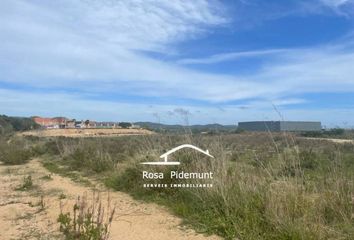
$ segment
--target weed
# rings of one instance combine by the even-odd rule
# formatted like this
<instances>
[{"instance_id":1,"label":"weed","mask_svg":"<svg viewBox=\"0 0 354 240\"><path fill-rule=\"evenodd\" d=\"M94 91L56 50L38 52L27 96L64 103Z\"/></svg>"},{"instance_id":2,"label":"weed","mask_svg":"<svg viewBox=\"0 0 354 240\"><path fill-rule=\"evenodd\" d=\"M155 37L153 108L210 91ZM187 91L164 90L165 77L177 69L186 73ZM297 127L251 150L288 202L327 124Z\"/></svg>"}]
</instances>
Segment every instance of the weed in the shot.
<instances>
[{"instance_id":1,"label":"weed","mask_svg":"<svg viewBox=\"0 0 354 240\"><path fill-rule=\"evenodd\" d=\"M59 198L60 200L65 199L68 197L63 193L62 192L59 196Z\"/></svg>"},{"instance_id":2,"label":"weed","mask_svg":"<svg viewBox=\"0 0 354 240\"><path fill-rule=\"evenodd\" d=\"M82 181L81 175L93 175L98 179L104 179L105 184L114 189L127 192L136 198L165 205L177 215L182 217L185 223L201 232L219 235L227 239L354 239L353 209L354 183L354 146L350 144L337 144L326 141L318 141L296 138L292 134L241 133L237 134L193 135L161 135L133 137L77 139L57 138L44 145L48 149L44 166L52 172L69 177L76 181ZM183 170L187 172L199 172L212 171L214 175L213 188L199 189L143 188L142 170L162 171L166 177L169 170ZM205 159L194 152L182 151L170 156L182 162L180 166L175 168L148 168L137 163L144 161L155 161L161 153L183 143L190 143L205 149L209 149L215 159ZM60 218L63 232L69 237L77 234L79 209L73 213L61 213ZM81 214L81 218L92 219L89 215ZM160 180L152 180L148 183L159 183ZM89 229L97 229L97 225L93 224Z\"/></svg>"},{"instance_id":3,"label":"weed","mask_svg":"<svg viewBox=\"0 0 354 240\"><path fill-rule=\"evenodd\" d=\"M98 195L94 191L91 204L87 198L87 194L81 197L79 196L76 202L73 207L72 214L68 213L63 213L63 208L61 203L61 212L57 220L60 224L60 230L64 235L66 240L72 240L76 239L85 240L105 240L109 239L110 229L111 224L115 213L115 206L112 209L110 199L108 196L106 209L103 205L100 195Z\"/></svg>"},{"instance_id":4,"label":"weed","mask_svg":"<svg viewBox=\"0 0 354 240\"><path fill-rule=\"evenodd\" d=\"M43 161L42 162L43 166L49 171L53 173L58 174L61 176L68 177L75 182L77 182L87 186L91 186L92 185L90 181L87 179L83 177L81 172L74 172L70 167L66 166L60 165L58 159L52 158L51 158Z\"/></svg>"},{"instance_id":5,"label":"weed","mask_svg":"<svg viewBox=\"0 0 354 240\"><path fill-rule=\"evenodd\" d=\"M44 210L45 208L45 204L44 197L45 196L41 195L40 200L38 204L40 206L40 210Z\"/></svg>"},{"instance_id":6,"label":"weed","mask_svg":"<svg viewBox=\"0 0 354 240\"><path fill-rule=\"evenodd\" d=\"M33 155L32 151L31 150L25 141L21 139L11 139L7 141L1 140L4 142L0 142L0 161L7 165L15 165L24 164L28 162Z\"/></svg>"},{"instance_id":7,"label":"weed","mask_svg":"<svg viewBox=\"0 0 354 240\"><path fill-rule=\"evenodd\" d=\"M31 175L30 175L23 177L23 181L22 184L18 187L15 189L18 191L26 191L30 190L34 187Z\"/></svg>"},{"instance_id":8,"label":"weed","mask_svg":"<svg viewBox=\"0 0 354 240\"><path fill-rule=\"evenodd\" d=\"M40 199L36 204L33 205L32 203L31 207L39 207L39 209L35 212L37 213L41 212L45 210L46 206L44 198L43 194L42 196L41 194Z\"/></svg>"},{"instance_id":9,"label":"weed","mask_svg":"<svg viewBox=\"0 0 354 240\"><path fill-rule=\"evenodd\" d=\"M143 181L141 176L142 168L133 162L129 167L118 173L109 175L105 180L106 185L117 190L129 192L136 198L159 203L167 206L175 213L200 232L215 233L227 239L319 239L338 238L351 239L354 235L354 227L348 227L352 221L352 202L351 198L354 191L352 175L344 166L348 166L352 155L341 154L331 145L325 146L312 143L304 142L301 149L297 146L291 146L291 137L285 141L283 136L278 137L276 151L264 144L255 145L262 138L258 136L241 139L249 143L237 145L241 151L228 153L227 148L233 144L227 141L227 135L220 145L209 148L215 157L215 161L207 161L192 153L176 153L179 161L184 162L177 168L184 168L185 171L202 172L206 169L214 171L214 188L196 189L142 188ZM348 153L353 150L344 145L340 150ZM342 157L345 161L346 165L342 165ZM154 184L161 180L152 180Z\"/></svg>"}]
</instances>

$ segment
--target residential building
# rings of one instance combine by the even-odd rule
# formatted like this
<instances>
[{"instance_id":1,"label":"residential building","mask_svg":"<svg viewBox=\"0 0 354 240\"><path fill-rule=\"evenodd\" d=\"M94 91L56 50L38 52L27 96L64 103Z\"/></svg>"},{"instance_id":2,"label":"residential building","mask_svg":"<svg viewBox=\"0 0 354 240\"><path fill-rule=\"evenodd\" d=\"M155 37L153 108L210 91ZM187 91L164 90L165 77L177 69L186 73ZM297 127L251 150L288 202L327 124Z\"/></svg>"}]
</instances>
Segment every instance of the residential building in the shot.
<instances>
[{"instance_id":1,"label":"residential building","mask_svg":"<svg viewBox=\"0 0 354 240\"><path fill-rule=\"evenodd\" d=\"M67 118L63 117L48 118L36 117L31 118L38 124L42 126L44 128L65 128Z\"/></svg>"}]
</instances>

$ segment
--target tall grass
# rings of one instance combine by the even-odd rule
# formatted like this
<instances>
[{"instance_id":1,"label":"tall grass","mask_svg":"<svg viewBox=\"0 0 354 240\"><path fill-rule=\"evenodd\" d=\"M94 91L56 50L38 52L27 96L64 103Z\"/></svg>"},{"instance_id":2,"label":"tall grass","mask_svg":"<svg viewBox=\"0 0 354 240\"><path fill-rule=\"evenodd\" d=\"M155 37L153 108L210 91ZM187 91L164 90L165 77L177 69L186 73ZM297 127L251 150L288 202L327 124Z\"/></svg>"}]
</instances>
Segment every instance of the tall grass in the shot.
<instances>
[{"instance_id":1,"label":"tall grass","mask_svg":"<svg viewBox=\"0 0 354 240\"><path fill-rule=\"evenodd\" d=\"M297 140L293 135L274 134L276 135L243 133L239 134L204 136L200 135L160 135L144 137L129 137L110 139L57 139L46 146L63 159L62 163L74 170L91 171L99 175L104 171L104 180L107 185L117 190L125 191L140 199L157 202L167 206L176 214L184 218L185 223L194 227L197 231L217 234L228 239L354 239L354 186L353 182L354 158L354 145L340 145L324 141ZM159 182L168 183L172 181L167 177L163 180L142 180L143 170L162 171L167 175L171 169L189 172L214 172L213 188L143 188L141 184ZM141 162L158 160L159 155L169 149L183 143L190 143L210 151L216 158L211 160L193 151L183 150L175 153L174 157L183 163L176 168L172 167L148 167L138 164Z\"/></svg>"},{"instance_id":2,"label":"tall grass","mask_svg":"<svg viewBox=\"0 0 354 240\"><path fill-rule=\"evenodd\" d=\"M61 201L60 208L61 212L57 220L60 224L60 230L64 235L66 240L82 239L83 240L106 240L110 239L110 229L113 219L115 212L115 206L112 206L110 196L107 197L107 202L105 205L99 193L97 195L94 191L93 194L92 199L89 200L87 194L78 197L76 202L73 207L71 216L70 212L65 212L64 213L62 203Z\"/></svg>"},{"instance_id":3,"label":"tall grass","mask_svg":"<svg viewBox=\"0 0 354 240\"><path fill-rule=\"evenodd\" d=\"M34 153L31 148L31 143L22 138L16 137L10 137L0 136L0 162L2 162L7 165L14 165L23 164L29 161L34 155Z\"/></svg>"}]
</instances>

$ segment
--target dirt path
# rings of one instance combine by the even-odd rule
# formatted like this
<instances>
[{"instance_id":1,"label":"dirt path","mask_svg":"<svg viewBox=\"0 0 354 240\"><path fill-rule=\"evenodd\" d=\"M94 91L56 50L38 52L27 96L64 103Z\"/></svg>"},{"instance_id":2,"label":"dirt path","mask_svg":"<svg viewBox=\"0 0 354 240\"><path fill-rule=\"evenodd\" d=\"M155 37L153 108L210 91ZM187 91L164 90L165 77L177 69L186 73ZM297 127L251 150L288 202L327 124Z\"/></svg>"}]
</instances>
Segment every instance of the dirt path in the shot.
<instances>
[{"instance_id":1,"label":"dirt path","mask_svg":"<svg viewBox=\"0 0 354 240\"><path fill-rule=\"evenodd\" d=\"M64 211L70 211L78 195L82 195L86 193L89 198L92 194L92 189L73 182L69 179L53 174L51 176L47 170L43 168L38 160L32 160L30 163L19 166L8 166L0 165L0 240L21 239L63 239L62 235L58 232L59 226L57 222L57 218L60 212L60 201L62 201ZM103 201L109 193L113 203L116 203L116 216L112 223L111 234L111 239L115 240L120 239L142 239L146 240L151 239L157 240L162 239L219 239L218 237L212 236L206 237L200 234L196 234L193 230L187 229L180 226L181 220L171 214L165 209L154 204L148 204L137 201L133 199L127 194L119 192L100 192ZM31 190L20 191L15 189L23 184L24 177L31 175L34 186Z\"/></svg>"},{"instance_id":2,"label":"dirt path","mask_svg":"<svg viewBox=\"0 0 354 240\"><path fill-rule=\"evenodd\" d=\"M314 140L321 140L330 141L336 143L342 144L346 143L350 143L354 144L354 140L350 139L342 139L326 138L322 138L306 137L299 137L303 139Z\"/></svg>"}]
</instances>

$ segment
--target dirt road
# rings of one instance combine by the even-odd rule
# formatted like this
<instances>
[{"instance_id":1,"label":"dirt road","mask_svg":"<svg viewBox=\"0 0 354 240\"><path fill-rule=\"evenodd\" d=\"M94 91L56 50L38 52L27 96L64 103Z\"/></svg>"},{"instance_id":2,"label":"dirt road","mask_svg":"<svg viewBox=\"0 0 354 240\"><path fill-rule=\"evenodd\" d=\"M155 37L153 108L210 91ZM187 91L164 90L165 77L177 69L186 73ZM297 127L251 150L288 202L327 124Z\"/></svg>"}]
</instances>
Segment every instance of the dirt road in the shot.
<instances>
[{"instance_id":1,"label":"dirt road","mask_svg":"<svg viewBox=\"0 0 354 240\"><path fill-rule=\"evenodd\" d=\"M96 129L84 128L82 129L50 129L34 130L17 133L20 135L27 136L50 137L56 137L60 136L69 137L109 137L115 136L138 135L145 135L154 134L151 131L143 129L123 129L119 128L115 129Z\"/></svg>"},{"instance_id":2,"label":"dirt road","mask_svg":"<svg viewBox=\"0 0 354 240\"><path fill-rule=\"evenodd\" d=\"M50 175L48 171L42 167L39 161L36 159L24 165L16 166L8 166L0 165L0 189L1 193L0 198L0 240L19 239L64 239L59 231L59 225L57 219L60 212L60 201L62 201L64 211L70 211L78 195L86 194L91 197L92 188L81 185L70 180L54 174ZM116 203L116 211L115 218L112 223L111 234L111 239L115 240L122 239L143 239L145 240L152 239L156 240L161 239L219 239L217 236L211 236L207 237L201 234L197 234L192 230L180 226L181 220L171 214L165 209L154 204L148 204L137 201L133 199L127 194L119 192L101 192L102 200L109 194L113 203ZM19 191L17 188L23 184L23 178L31 175L34 187L29 190Z\"/></svg>"},{"instance_id":3,"label":"dirt road","mask_svg":"<svg viewBox=\"0 0 354 240\"><path fill-rule=\"evenodd\" d=\"M301 139L315 140L320 141L318 140L330 141L332 142L341 144L348 143L354 144L354 140L350 139L342 139L326 138L322 138L306 137L300 137L300 139L303 138Z\"/></svg>"}]
</instances>

